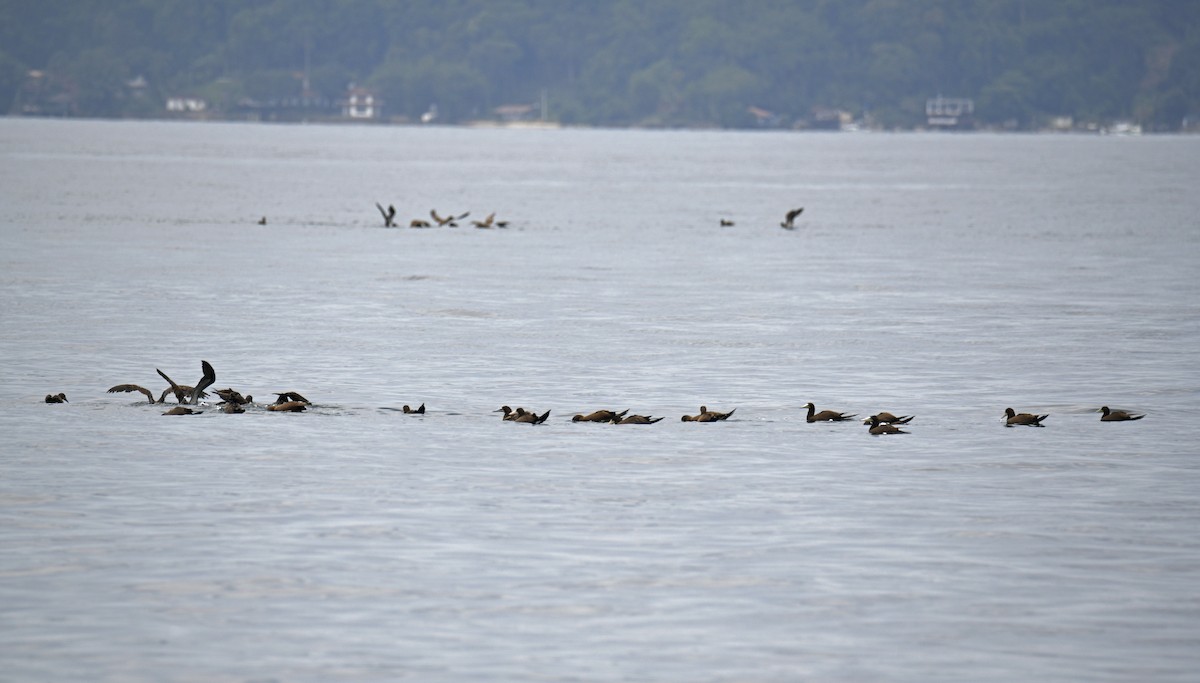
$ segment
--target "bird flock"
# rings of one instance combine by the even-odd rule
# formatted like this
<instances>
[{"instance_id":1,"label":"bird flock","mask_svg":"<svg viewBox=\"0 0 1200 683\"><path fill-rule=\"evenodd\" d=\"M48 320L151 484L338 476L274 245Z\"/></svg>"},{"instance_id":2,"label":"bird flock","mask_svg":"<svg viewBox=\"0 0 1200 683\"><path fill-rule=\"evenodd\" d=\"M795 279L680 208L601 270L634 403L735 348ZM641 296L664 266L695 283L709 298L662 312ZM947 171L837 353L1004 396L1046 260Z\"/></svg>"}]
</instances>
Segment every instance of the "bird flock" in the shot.
<instances>
[{"instance_id":1,"label":"bird flock","mask_svg":"<svg viewBox=\"0 0 1200 683\"><path fill-rule=\"evenodd\" d=\"M452 214L445 216L440 215L436 209L430 209L430 221L423 218L415 218L409 221L408 228L459 227L458 221L465 219L470 215L469 211L456 215ZM389 204L386 208L380 203L376 201L375 205L383 219L383 228L396 228L401 226L396 222L397 210L393 204ZM492 212L482 220L473 220L469 223L474 227L483 229L508 227L509 222L504 220L496 220L496 213ZM784 220L780 222L780 227L787 230L792 230L796 229L795 220L804 212L804 206L786 211ZM718 221L721 227L731 227L736 224L732 219L722 218ZM266 216L258 221L260 225L266 225Z\"/></svg>"},{"instance_id":2,"label":"bird flock","mask_svg":"<svg viewBox=\"0 0 1200 683\"><path fill-rule=\"evenodd\" d=\"M159 368L155 370L169 385L156 400L152 391L140 385L131 383L119 384L108 389L107 393L142 393L150 404L163 404L170 395L175 397L177 404L162 415L196 415L205 412L189 406L200 406L200 400L210 396L206 390L216 382L216 373L211 364L201 360L202 377L192 386L177 384ZM664 417L629 413L629 409L619 411L600 409L587 414L577 414L572 417L573 422L607 423L620 425L633 424L649 425L662 421ZM908 425L914 419L913 415L898 415L888 412L879 412L861 420L872 436L910 434L900 425ZM233 414L245 413L247 406L255 406L252 395L245 395L232 388L212 390L221 401L214 405L221 412ZM296 391L272 392L277 399L264 407L268 412L304 412L312 403ZM521 407L513 408L505 404L493 412L502 413L501 420L533 425L545 424L550 415L550 409L541 413ZM804 405L807 423L851 421L858 415L831 410L817 411L813 402ZM1018 413L1010 407L1004 410L1005 426L1042 427L1049 414ZM738 408L727 411L711 410L704 404L695 415L681 415L681 422L721 422L730 418ZM1104 406L1099 409L1101 422L1133 421L1146 416ZM66 394L46 394L44 402L48 404L68 403ZM402 411L406 414L425 415L426 407L423 402L416 408L404 404Z\"/></svg>"},{"instance_id":3,"label":"bird flock","mask_svg":"<svg viewBox=\"0 0 1200 683\"><path fill-rule=\"evenodd\" d=\"M160 369L155 370L170 385L155 399L152 391L140 385L130 383L114 385L107 393L142 393L150 404L164 404L168 395L174 395L178 404L162 415L195 415L205 412L188 407L210 396L205 390L215 382L215 371L207 361L201 361L202 377L194 386L179 385ZM571 421L618 424L655 424L665 418L639 414L629 415L628 409L618 412L602 408L587 414L575 414ZM889 412L880 412L861 420L872 436L910 434L898 425L908 425L914 419L912 415L897 416ZM296 391L273 392L277 399L266 406L266 410L276 412L303 412L312 403ZM221 400L217 405L221 412L235 414L244 413L246 405L255 405L251 395L244 395L231 388L213 390ZM514 408L506 405L492 412L502 413L502 420L533 425L544 424L549 417L551 410L540 413L520 407ZM469 217L470 211L442 216L434 208L429 213L432 220L414 219L409 222L409 228L459 227L458 221ZM1017 413L1010 407L1005 409L1005 426L1043 427L1047 414ZM854 419L858 415L829 410L817 412L814 403L805 404L807 422L842 422ZM698 414L681 416L682 422L720 422L728 419L737 409L726 412L711 410L701 404ZM1146 416L1104 406L1099 409L1102 422L1130 421L1139 420ZM507 228L509 221L497 220L493 211L485 219L470 221L473 226L480 229ZM387 208L375 202L387 228L397 227L395 206L390 204ZM804 211L804 206L787 211L779 227L788 230L795 230L795 221ZM46 394L44 401L48 404L68 403L66 394ZM422 403L416 408L404 404L402 411L406 414L425 415L426 405ZM734 221L721 217L719 224L723 227L735 226ZM265 215L258 222L262 226L267 223Z\"/></svg>"},{"instance_id":4,"label":"bird flock","mask_svg":"<svg viewBox=\"0 0 1200 683\"><path fill-rule=\"evenodd\" d=\"M412 219L407 227L416 228L448 227L455 228L459 227L458 221L466 218L470 215L469 211L456 215L441 216L436 209L431 209L430 214L432 221L421 218ZM503 220L496 220L496 213L494 211L482 220L471 220L471 226L482 229L499 228L507 228L510 222ZM385 228L392 228L399 227L396 222L396 211L395 206L390 204L386 209L376 201L376 206L383 218Z\"/></svg>"}]
</instances>

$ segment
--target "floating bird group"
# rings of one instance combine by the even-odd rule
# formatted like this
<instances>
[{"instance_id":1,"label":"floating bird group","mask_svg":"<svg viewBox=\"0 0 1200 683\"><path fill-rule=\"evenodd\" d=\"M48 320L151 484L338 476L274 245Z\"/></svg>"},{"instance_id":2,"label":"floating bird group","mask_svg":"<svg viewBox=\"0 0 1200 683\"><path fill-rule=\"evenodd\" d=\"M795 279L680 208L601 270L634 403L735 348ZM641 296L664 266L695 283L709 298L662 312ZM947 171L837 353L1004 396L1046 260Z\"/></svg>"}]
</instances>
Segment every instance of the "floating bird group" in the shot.
<instances>
[{"instance_id":1,"label":"floating bird group","mask_svg":"<svg viewBox=\"0 0 1200 683\"><path fill-rule=\"evenodd\" d=\"M492 412L499 412L503 413L502 420L521 423L536 424L542 424L547 420L551 411L547 410L540 416L535 413L518 406L515 410L506 405Z\"/></svg>"},{"instance_id":2,"label":"floating bird group","mask_svg":"<svg viewBox=\"0 0 1200 683\"><path fill-rule=\"evenodd\" d=\"M407 227L414 228L448 227L453 228L459 227L458 221L467 218L470 214L470 210L456 215L452 214L444 216L438 213L436 209L431 209L429 214L432 221L422 218L411 219ZM482 229L497 228L505 228L509 225L508 221L496 220L496 213L492 212L484 220L477 220L470 222L474 227ZM383 218L385 228L399 227L396 223L396 210L394 205L390 205L385 209L380 203L376 202L376 206Z\"/></svg>"},{"instance_id":3,"label":"floating bird group","mask_svg":"<svg viewBox=\"0 0 1200 683\"><path fill-rule=\"evenodd\" d=\"M467 218L470 214L469 210L457 215L452 214L444 216L438 213L436 209L432 209L429 214L432 221L422 218L416 218L409 221L408 228L459 227L458 221ZM496 220L496 215L494 211L482 220L471 220L471 226L482 229L497 228L505 228L509 225L508 221ZM396 223L396 209L390 203L386 209L377 201L375 205L383 218L385 228L399 227ZM796 227L795 221L805 211L804 206L786 211L784 218L780 223L780 227L793 231ZM719 218L720 227L731 227L735 225L735 221L727 218ZM259 223L265 225L265 216Z\"/></svg>"},{"instance_id":4,"label":"floating bird group","mask_svg":"<svg viewBox=\"0 0 1200 683\"><path fill-rule=\"evenodd\" d=\"M179 385L160 369L155 370L169 384L156 401L151 390L136 384L119 384L108 389L108 393L142 393L150 404L164 403L168 394L173 394L178 404L162 415L196 415L205 412L191 408L209 395L204 391L216 381L216 374L211 364L201 360L202 376L194 386ZM570 421L617 424L655 424L665 418L637 414L629 415L629 410L600 409L589 413L574 415ZM900 425L906 425L914 419L913 415L896 415L887 411L874 414L862 421L871 435L909 434ZM253 397L229 387L212 391L221 401L217 404L222 412L236 414L245 412L245 406L254 404ZM277 399L265 407L268 412L305 412L312 403L296 391L273 392ZM533 425L544 424L550 416L550 409L540 414L522 407L515 409L505 405L492 412L502 413L502 420ZM814 403L808 402L803 407L806 411L806 423L843 422L856 418L855 414L831 410L817 411ZM1023 426L1042 427L1049 414L1019 413L1010 407L1004 410L1005 426ZM727 420L736 412L737 408L726 411L711 410L704 404L695 415L681 415L681 422L719 422ZM1111 409L1105 405L1099 409L1102 422L1135 421L1144 418L1145 414ZM416 408L404 404L403 414L425 415L427 409L423 402ZM66 394L61 393L45 395L44 403L67 403Z\"/></svg>"}]
</instances>

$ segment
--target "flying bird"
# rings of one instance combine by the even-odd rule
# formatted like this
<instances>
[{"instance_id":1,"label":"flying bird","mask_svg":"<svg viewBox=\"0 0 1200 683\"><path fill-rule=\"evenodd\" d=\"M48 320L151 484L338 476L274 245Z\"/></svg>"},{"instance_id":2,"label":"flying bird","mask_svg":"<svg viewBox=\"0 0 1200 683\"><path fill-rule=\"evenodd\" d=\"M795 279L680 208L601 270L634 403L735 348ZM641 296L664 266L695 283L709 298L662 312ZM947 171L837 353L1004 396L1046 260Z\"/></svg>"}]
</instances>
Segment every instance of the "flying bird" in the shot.
<instances>
[{"instance_id":1,"label":"flying bird","mask_svg":"<svg viewBox=\"0 0 1200 683\"><path fill-rule=\"evenodd\" d=\"M780 223L780 227L790 230L794 229L794 220L804 211L804 207L790 210L787 213L784 221Z\"/></svg>"}]
</instances>

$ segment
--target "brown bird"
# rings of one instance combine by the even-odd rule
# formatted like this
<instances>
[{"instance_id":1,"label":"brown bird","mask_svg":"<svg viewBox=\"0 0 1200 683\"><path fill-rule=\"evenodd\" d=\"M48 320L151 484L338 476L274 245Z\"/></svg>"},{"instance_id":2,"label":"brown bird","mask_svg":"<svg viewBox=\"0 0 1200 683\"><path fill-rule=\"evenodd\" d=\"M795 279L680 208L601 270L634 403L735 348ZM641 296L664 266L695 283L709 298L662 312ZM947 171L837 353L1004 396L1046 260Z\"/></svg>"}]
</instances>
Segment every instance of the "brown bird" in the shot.
<instances>
[{"instance_id":1,"label":"brown bird","mask_svg":"<svg viewBox=\"0 0 1200 683\"><path fill-rule=\"evenodd\" d=\"M44 400L46 404L47 403L65 403L69 402L66 397L65 393L60 393L55 395L47 394Z\"/></svg>"},{"instance_id":2,"label":"brown bird","mask_svg":"<svg viewBox=\"0 0 1200 683\"><path fill-rule=\"evenodd\" d=\"M421 219L414 219L410 221L409 228L428 228L432 227L431 222Z\"/></svg>"},{"instance_id":3,"label":"brown bird","mask_svg":"<svg viewBox=\"0 0 1200 683\"><path fill-rule=\"evenodd\" d=\"M195 388L187 385L178 385L168 376L161 370L156 368L156 372L171 385L160 395L158 402L163 404L168 393L172 393L176 398L177 402L181 404L188 403ZM208 394L203 389L208 385L204 385L197 394L197 398L207 398Z\"/></svg>"},{"instance_id":4,"label":"brown bird","mask_svg":"<svg viewBox=\"0 0 1200 683\"><path fill-rule=\"evenodd\" d=\"M196 405L205 389L214 383L216 378L215 371L207 361L202 360L202 377L191 390L188 397L188 403L192 405Z\"/></svg>"},{"instance_id":5,"label":"brown bird","mask_svg":"<svg viewBox=\"0 0 1200 683\"><path fill-rule=\"evenodd\" d=\"M906 424L910 422L914 416L897 416L889 412L884 411L862 421L865 424L869 423L872 419L877 419L879 423L898 424Z\"/></svg>"},{"instance_id":6,"label":"brown bird","mask_svg":"<svg viewBox=\"0 0 1200 683\"><path fill-rule=\"evenodd\" d=\"M121 384L112 387L106 391L109 393L116 393L123 392L127 393L132 392L139 392L145 395L151 404L155 403L152 393L147 389L139 385L133 384Z\"/></svg>"},{"instance_id":7,"label":"brown bird","mask_svg":"<svg viewBox=\"0 0 1200 683\"><path fill-rule=\"evenodd\" d=\"M613 422L613 424L653 424L664 419L663 417L653 418L651 416L639 415L631 415L629 416Z\"/></svg>"},{"instance_id":8,"label":"brown bird","mask_svg":"<svg viewBox=\"0 0 1200 683\"><path fill-rule=\"evenodd\" d=\"M469 211L457 216L453 216L443 217L437 214L436 210L431 209L430 214L433 219L438 225L438 227L458 227L456 221L467 217L470 213Z\"/></svg>"},{"instance_id":9,"label":"brown bird","mask_svg":"<svg viewBox=\"0 0 1200 683\"><path fill-rule=\"evenodd\" d=\"M780 225L782 227L789 230L794 229L794 221L804 210L803 206L800 208L794 209L787 212L785 219Z\"/></svg>"},{"instance_id":10,"label":"brown bird","mask_svg":"<svg viewBox=\"0 0 1200 683\"><path fill-rule=\"evenodd\" d=\"M244 405L252 402L252 396L248 395L244 396L237 391L230 388L216 390L214 393L220 397L224 403L230 403L238 405Z\"/></svg>"},{"instance_id":11,"label":"brown bird","mask_svg":"<svg viewBox=\"0 0 1200 683\"><path fill-rule=\"evenodd\" d=\"M1102 415L1101 422L1120 421L1129 421L1142 419L1146 415L1142 414L1135 414L1122 410L1112 410L1106 405L1101 408Z\"/></svg>"},{"instance_id":12,"label":"brown bird","mask_svg":"<svg viewBox=\"0 0 1200 683\"><path fill-rule=\"evenodd\" d=\"M395 226L394 220L396 212L394 205L389 205L386 211L379 202L375 202L377 207L384 219L386 228L396 227Z\"/></svg>"},{"instance_id":13,"label":"brown bird","mask_svg":"<svg viewBox=\"0 0 1200 683\"><path fill-rule=\"evenodd\" d=\"M491 228L495 218L495 212L489 214L483 221L475 220L471 222L474 227L479 228Z\"/></svg>"},{"instance_id":14,"label":"brown bird","mask_svg":"<svg viewBox=\"0 0 1200 683\"><path fill-rule=\"evenodd\" d=\"M728 412L710 411L706 406L702 405L700 408L700 414L711 413L718 420L727 420L736 410L736 408Z\"/></svg>"},{"instance_id":15,"label":"brown bird","mask_svg":"<svg viewBox=\"0 0 1200 683\"><path fill-rule=\"evenodd\" d=\"M298 402L307 404L311 403L310 401L298 393L293 391L286 392L273 392L278 397L274 404L283 404L289 402Z\"/></svg>"},{"instance_id":16,"label":"brown bird","mask_svg":"<svg viewBox=\"0 0 1200 683\"><path fill-rule=\"evenodd\" d=\"M735 225L734 221L722 218L720 221L720 226L725 227L730 227Z\"/></svg>"},{"instance_id":17,"label":"brown bird","mask_svg":"<svg viewBox=\"0 0 1200 683\"><path fill-rule=\"evenodd\" d=\"M281 412L304 412L309 404L304 401L285 401L272 404L267 407L268 411Z\"/></svg>"},{"instance_id":18,"label":"brown bird","mask_svg":"<svg viewBox=\"0 0 1200 683\"><path fill-rule=\"evenodd\" d=\"M403 406L403 413L408 414L425 414L425 405L423 402L418 408L414 409L407 404Z\"/></svg>"},{"instance_id":19,"label":"brown bird","mask_svg":"<svg viewBox=\"0 0 1200 683\"><path fill-rule=\"evenodd\" d=\"M572 417L572 422L610 422L623 418L628 411L627 409L619 413L609 410L598 410L586 415L578 414Z\"/></svg>"},{"instance_id":20,"label":"brown bird","mask_svg":"<svg viewBox=\"0 0 1200 683\"><path fill-rule=\"evenodd\" d=\"M229 402L221 403L221 408L222 412L230 414L241 414L245 412L245 410L240 403Z\"/></svg>"},{"instance_id":21,"label":"brown bird","mask_svg":"<svg viewBox=\"0 0 1200 683\"><path fill-rule=\"evenodd\" d=\"M869 425L868 430L870 434L875 435L900 434L908 434L909 432L903 430L889 423L885 423L880 421L877 416L872 416L868 421Z\"/></svg>"},{"instance_id":22,"label":"brown bird","mask_svg":"<svg viewBox=\"0 0 1200 683\"><path fill-rule=\"evenodd\" d=\"M1042 427L1041 421L1047 418L1048 414L1042 415L1038 415L1026 413L1017 414L1011 407L1005 409L1006 422L1006 426L1022 425Z\"/></svg>"},{"instance_id":23,"label":"brown bird","mask_svg":"<svg viewBox=\"0 0 1200 683\"><path fill-rule=\"evenodd\" d=\"M502 420L510 421L515 420L518 415L524 414L530 412L520 406L515 410L506 405L492 412L499 412L503 413Z\"/></svg>"},{"instance_id":24,"label":"brown bird","mask_svg":"<svg viewBox=\"0 0 1200 683\"><path fill-rule=\"evenodd\" d=\"M202 414L204 411L194 411L190 408L178 405L161 414L166 415L195 415Z\"/></svg>"},{"instance_id":25,"label":"brown bird","mask_svg":"<svg viewBox=\"0 0 1200 683\"><path fill-rule=\"evenodd\" d=\"M728 412L710 411L706 406L702 405L698 414L693 416L691 415L683 415L680 421L691 422L712 422L725 420L736 411L736 408Z\"/></svg>"},{"instance_id":26,"label":"brown bird","mask_svg":"<svg viewBox=\"0 0 1200 683\"><path fill-rule=\"evenodd\" d=\"M547 410L543 415L539 416L531 412L525 412L520 408L517 409L521 413L511 420L515 422L534 424L541 424L545 422L551 411Z\"/></svg>"},{"instance_id":27,"label":"brown bird","mask_svg":"<svg viewBox=\"0 0 1200 683\"><path fill-rule=\"evenodd\" d=\"M814 404L810 402L804 406L807 410L807 414L806 419L809 423L825 421L846 421L857 416L854 414L848 414L827 410L816 413Z\"/></svg>"},{"instance_id":28,"label":"brown bird","mask_svg":"<svg viewBox=\"0 0 1200 683\"><path fill-rule=\"evenodd\" d=\"M156 372L164 379L168 382L169 386L160 396L158 402L163 404L168 393L173 392L176 398L177 403L181 404L185 402L192 387L183 387L177 384L160 369L156 368Z\"/></svg>"}]
</instances>

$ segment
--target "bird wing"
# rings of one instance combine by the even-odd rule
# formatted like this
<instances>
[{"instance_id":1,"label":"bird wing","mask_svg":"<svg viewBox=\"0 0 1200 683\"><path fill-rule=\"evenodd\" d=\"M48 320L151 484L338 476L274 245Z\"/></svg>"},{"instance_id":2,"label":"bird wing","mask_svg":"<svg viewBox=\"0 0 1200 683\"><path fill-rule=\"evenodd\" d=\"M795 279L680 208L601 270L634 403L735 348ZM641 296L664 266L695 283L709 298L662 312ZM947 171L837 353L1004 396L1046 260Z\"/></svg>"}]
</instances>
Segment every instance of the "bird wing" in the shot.
<instances>
[{"instance_id":1,"label":"bird wing","mask_svg":"<svg viewBox=\"0 0 1200 683\"><path fill-rule=\"evenodd\" d=\"M107 390L108 393L114 393L123 392L127 393L132 392L139 392L145 395L150 403L155 402L152 393L147 389L139 385L133 384L122 384L114 386Z\"/></svg>"},{"instance_id":2,"label":"bird wing","mask_svg":"<svg viewBox=\"0 0 1200 683\"><path fill-rule=\"evenodd\" d=\"M173 391L178 403L184 403L187 399L187 392L162 371L156 368L156 372L169 383L171 392ZM162 397L165 398L165 391ZM162 402L161 398L159 402Z\"/></svg>"},{"instance_id":3,"label":"bird wing","mask_svg":"<svg viewBox=\"0 0 1200 683\"><path fill-rule=\"evenodd\" d=\"M199 395L209 386L215 382L216 377L215 372L211 365L206 361L202 360L202 377L192 390L188 403L194 405L198 403Z\"/></svg>"}]
</instances>

